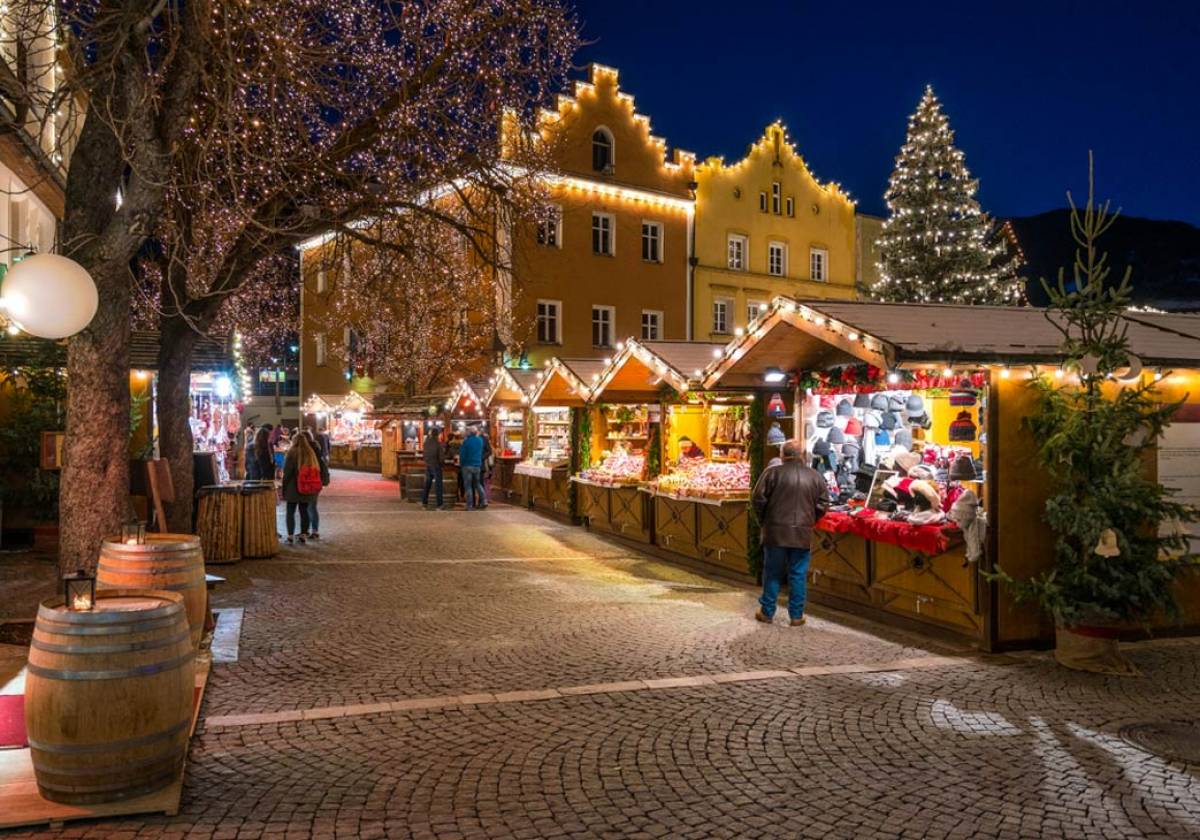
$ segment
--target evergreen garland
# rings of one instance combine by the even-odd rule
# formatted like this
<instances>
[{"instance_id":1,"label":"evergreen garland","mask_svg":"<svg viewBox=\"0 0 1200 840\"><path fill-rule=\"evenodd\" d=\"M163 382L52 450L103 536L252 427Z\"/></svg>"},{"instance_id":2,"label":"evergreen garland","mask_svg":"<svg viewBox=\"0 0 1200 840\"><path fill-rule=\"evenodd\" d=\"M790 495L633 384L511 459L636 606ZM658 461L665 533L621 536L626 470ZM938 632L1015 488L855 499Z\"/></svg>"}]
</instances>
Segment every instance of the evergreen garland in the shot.
<instances>
[{"instance_id":1,"label":"evergreen garland","mask_svg":"<svg viewBox=\"0 0 1200 840\"><path fill-rule=\"evenodd\" d=\"M749 438L747 442L750 465L750 481L751 489L755 487L764 469L764 429L766 421L762 394L756 394L749 405ZM762 563L761 526L752 504L748 504L747 527L747 565L749 572L757 578L760 574Z\"/></svg>"},{"instance_id":2,"label":"evergreen garland","mask_svg":"<svg viewBox=\"0 0 1200 840\"><path fill-rule=\"evenodd\" d=\"M1110 380L1133 360L1121 315L1130 303L1129 270L1118 285L1105 285L1110 272L1106 254L1098 254L1095 241L1116 220L1106 204L1095 208L1089 171L1089 199L1082 214L1072 203L1071 231L1078 246L1070 288L1061 269L1056 286L1042 281L1052 304L1046 315L1061 333L1066 366L1079 372L1079 384L1064 384L1052 377L1036 376L1030 385L1037 391L1037 412L1025 420L1036 444L1039 463L1052 479L1053 492L1045 505L1045 519L1055 534L1055 567L1031 579L1017 581L1000 569L995 577L1011 585L1018 598L1034 598L1063 626L1134 621L1145 623L1158 612L1175 614L1174 585L1178 572L1196 563L1181 523L1197 521L1197 511L1172 499L1176 492L1146 477L1146 462L1181 401L1164 405L1153 378L1145 375L1127 386Z\"/></svg>"},{"instance_id":3,"label":"evergreen garland","mask_svg":"<svg viewBox=\"0 0 1200 840\"><path fill-rule=\"evenodd\" d=\"M569 476L577 475L591 465L591 425L590 410L587 406L570 408L571 428L571 441L569 459ZM571 518L575 519L579 517L578 484L574 481L568 481L568 510Z\"/></svg>"},{"instance_id":4,"label":"evergreen garland","mask_svg":"<svg viewBox=\"0 0 1200 840\"><path fill-rule=\"evenodd\" d=\"M885 301L972 304L1019 304L1024 302L1024 283L1016 273L1018 259L1009 253L1006 238L994 229L990 217L982 212L975 197L978 185L965 166L963 153L953 145L954 134L931 87L927 87L915 113L909 119L906 143L901 147L885 198L891 214L884 224L879 241L881 278L867 291L872 298Z\"/></svg>"}]
</instances>

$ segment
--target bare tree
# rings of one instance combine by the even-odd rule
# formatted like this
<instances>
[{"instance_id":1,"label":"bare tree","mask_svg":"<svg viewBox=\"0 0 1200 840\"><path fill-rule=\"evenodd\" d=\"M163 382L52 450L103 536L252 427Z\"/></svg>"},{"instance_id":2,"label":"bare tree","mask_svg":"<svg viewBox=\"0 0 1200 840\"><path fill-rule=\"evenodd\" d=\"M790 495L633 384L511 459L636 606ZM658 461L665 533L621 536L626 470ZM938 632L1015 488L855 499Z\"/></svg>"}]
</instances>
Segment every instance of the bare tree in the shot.
<instances>
[{"instance_id":1,"label":"bare tree","mask_svg":"<svg viewBox=\"0 0 1200 840\"><path fill-rule=\"evenodd\" d=\"M196 337L214 327L263 271L263 261L321 230L348 230L355 220L400 212L442 219L428 194L448 183L481 195L504 196L527 169L538 167L536 153L503 160L496 131L505 108L528 116L561 82L578 39L574 22L558 0L428 0L416 4L371 0L275 0L268 4L227 0L63 0L22 0L45 40L57 45L55 83L35 85L13 73L3 79L0 94L29 114L51 115L87 103L67 170L61 250L88 268L100 289L101 307L92 325L71 341L68 369L70 388L62 495L62 563L68 567L92 564L101 538L118 525L127 491L128 343L135 257L148 255L158 266L157 316L163 336L159 388L160 443L175 473L177 494L191 498L191 440L187 422L187 381Z\"/></svg>"}]
</instances>

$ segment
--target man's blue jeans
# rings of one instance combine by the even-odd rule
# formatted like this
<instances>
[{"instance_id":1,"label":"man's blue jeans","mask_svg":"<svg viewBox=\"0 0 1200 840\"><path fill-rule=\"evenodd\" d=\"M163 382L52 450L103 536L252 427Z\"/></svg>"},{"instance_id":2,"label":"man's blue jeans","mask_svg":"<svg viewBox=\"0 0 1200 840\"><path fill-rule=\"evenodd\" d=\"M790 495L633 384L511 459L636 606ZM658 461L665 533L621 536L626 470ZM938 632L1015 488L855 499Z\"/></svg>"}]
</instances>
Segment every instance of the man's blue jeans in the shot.
<instances>
[{"instance_id":1,"label":"man's blue jeans","mask_svg":"<svg viewBox=\"0 0 1200 840\"><path fill-rule=\"evenodd\" d=\"M483 492L481 484L481 466L462 466L461 471L463 476L464 492L467 510L473 510L475 506L476 498L483 499Z\"/></svg>"},{"instance_id":2,"label":"man's blue jeans","mask_svg":"<svg viewBox=\"0 0 1200 840\"><path fill-rule=\"evenodd\" d=\"M774 546L764 546L763 585L763 593L760 603L764 615L770 619L774 615L780 590L785 578L789 588L788 611L790 619L795 620L803 617L806 602L807 574L812 550L792 547Z\"/></svg>"},{"instance_id":3,"label":"man's blue jeans","mask_svg":"<svg viewBox=\"0 0 1200 840\"><path fill-rule=\"evenodd\" d=\"M439 508L443 506L444 502L444 493L443 470L442 466L432 466L426 465L426 475L423 496L423 505L428 506L431 487L436 486L436 503Z\"/></svg>"}]
</instances>

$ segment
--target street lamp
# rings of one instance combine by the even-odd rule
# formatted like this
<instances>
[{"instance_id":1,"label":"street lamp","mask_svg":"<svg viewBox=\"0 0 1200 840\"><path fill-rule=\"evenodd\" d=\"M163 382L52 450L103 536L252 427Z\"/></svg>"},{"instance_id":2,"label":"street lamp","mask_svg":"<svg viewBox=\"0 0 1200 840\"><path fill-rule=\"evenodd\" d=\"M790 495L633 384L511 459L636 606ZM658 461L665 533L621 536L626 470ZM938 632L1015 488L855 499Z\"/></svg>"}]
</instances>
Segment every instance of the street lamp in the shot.
<instances>
[{"instance_id":1,"label":"street lamp","mask_svg":"<svg viewBox=\"0 0 1200 840\"><path fill-rule=\"evenodd\" d=\"M67 338L81 331L90 323L98 308L98 293L94 282L87 271L74 260L55 254L36 254L23 259L9 269L0 288L0 303L11 323L34 336L51 339Z\"/></svg>"}]
</instances>

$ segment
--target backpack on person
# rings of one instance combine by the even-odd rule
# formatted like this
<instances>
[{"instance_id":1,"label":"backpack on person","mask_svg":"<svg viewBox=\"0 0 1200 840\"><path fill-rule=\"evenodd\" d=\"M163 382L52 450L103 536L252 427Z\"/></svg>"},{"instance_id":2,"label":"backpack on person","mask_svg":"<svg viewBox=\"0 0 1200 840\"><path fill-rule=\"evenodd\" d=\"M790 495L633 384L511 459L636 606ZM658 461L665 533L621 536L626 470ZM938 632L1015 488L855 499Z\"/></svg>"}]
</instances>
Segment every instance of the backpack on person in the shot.
<instances>
[{"instance_id":1,"label":"backpack on person","mask_svg":"<svg viewBox=\"0 0 1200 840\"><path fill-rule=\"evenodd\" d=\"M303 464L298 467L296 484L298 492L302 495L315 495L319 494L323 486L320 471L318 466L310 464Z\"/></svg>"}]
</instances>

